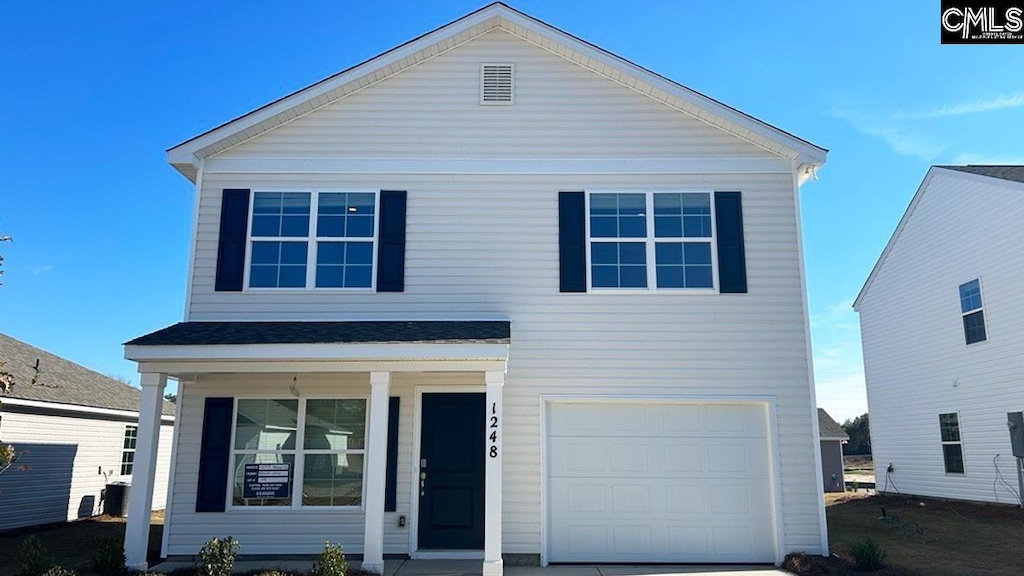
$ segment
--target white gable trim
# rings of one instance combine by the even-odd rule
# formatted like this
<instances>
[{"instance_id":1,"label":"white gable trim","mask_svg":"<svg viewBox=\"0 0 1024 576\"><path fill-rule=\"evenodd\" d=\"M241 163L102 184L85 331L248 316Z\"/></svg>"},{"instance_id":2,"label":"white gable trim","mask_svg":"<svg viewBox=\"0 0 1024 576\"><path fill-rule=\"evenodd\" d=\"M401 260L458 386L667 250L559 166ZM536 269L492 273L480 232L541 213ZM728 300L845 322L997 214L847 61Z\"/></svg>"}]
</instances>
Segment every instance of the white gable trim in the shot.
<instances>
[{"instance_id":1,"label":"white gable trim","mask_svg":"<svg viewBox=\"0 0 1024 576\"><path fill-rule=\"evenodd\" d=\"M495 29L500 29L671 107L732 134L757 146L800 164L822 165L825 161L828 151L685 87L498 2L488 6L360 64L296 92L171 148L167 153L168 161L190 179L194 179L199 161L214 155L434 57Z\"/></svg>"},{"instance_id":2,"label":"white gable trim","mask_svg":"<svg viewBox=\"0 0 1024 576\"><path fill-rule=\"evenodd\" d=\"M1020 190L1024 193L1024 184L995 177L975 174L937 166L931 166L894 231L871 271L866 281L854 302L853 309L859 312L862 301L867 294L872 284L925 192L935 176L953 177L968 181Z\"/></svg>"}]
</instances>

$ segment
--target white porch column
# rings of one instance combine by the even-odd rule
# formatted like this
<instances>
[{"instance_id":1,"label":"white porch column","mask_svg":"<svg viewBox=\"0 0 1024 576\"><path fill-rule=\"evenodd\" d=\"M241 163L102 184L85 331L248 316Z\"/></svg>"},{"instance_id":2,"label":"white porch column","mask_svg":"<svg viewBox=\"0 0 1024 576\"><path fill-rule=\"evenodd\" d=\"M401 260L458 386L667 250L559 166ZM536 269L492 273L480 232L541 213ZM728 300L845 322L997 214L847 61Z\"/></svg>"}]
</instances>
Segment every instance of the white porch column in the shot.
<instances>
[{"instance_id":1,"label":"white porch column","mask_svg":"<svg viewBox=\"0 0 1024 576\"><path fill-rule=\"evenodd\" d=\"M383 574L384 569L383 552L383 542L385 499L389 388L391 377L390 372L370 372L371 393L369 410L370 412L368 438L366 444L366 475L364 479L366 486L364 549L362 569Z\"/></svg>"},{"instance_id":2,"label":"white porch column","mask_svg":"<svg viewBox=\"0 0 1024 576\"><path fill-rule=\"evenodd\" d=\"M502 396L505 373L501 371L487 371L485 375L486 399L485 459L486 463L485 480L485 530L483 576L503 576L502 546L502 462L503 456L502 447L503 421Z\"/></svg>"},{"instance_id":3,"label":"white porch column","mask_svg":"<svg viewBox=\"0 0 1024 576\"><path fill-rule=\"evenodd\" d=\"M146 570L150 524L163 401L163 395L167 378L165 374L155 373L141 373L141 397L136 444L124 544L127 565L130 569Z\"/></svg>"}]
</instances>

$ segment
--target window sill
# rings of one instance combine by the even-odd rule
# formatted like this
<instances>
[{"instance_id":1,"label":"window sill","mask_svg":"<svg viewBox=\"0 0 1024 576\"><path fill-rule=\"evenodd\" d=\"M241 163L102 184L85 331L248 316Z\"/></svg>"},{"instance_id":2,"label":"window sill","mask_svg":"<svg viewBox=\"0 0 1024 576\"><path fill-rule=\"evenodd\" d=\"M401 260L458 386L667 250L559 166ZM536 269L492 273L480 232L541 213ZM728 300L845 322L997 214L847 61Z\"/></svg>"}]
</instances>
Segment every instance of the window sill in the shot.
<instances>
[{"instance_id":1,"label":"window sill","mask_svg":"<svg viewBox=\"0 0 1024 576\"><path fill-rule=\"evenodd\" d=\"M592 287L587 290L587 294L619 294L636 295L640 294L677 295L699 294L700 295L719 294L719 290L712 288L657 288L653 289L647 288L594 288Z\"/></svg>"}]
</instances>

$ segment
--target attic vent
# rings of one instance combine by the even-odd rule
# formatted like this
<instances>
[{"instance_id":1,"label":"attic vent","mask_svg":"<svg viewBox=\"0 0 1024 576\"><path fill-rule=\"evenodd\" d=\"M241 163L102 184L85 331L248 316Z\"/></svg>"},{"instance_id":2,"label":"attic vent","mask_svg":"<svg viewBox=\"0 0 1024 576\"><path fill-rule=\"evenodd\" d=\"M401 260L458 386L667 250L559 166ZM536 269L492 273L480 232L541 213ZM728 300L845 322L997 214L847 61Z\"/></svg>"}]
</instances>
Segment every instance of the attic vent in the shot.
<instances>
[{"instance_id":1,"label":"attic vent","mask_svg":"<svg viewBox=\"0 0 1024 576\"><path fill-rule=\"evenodd\" d=\"M481 64L481 73L480 103L486 105L500 104L509 105L514 104L513 97L514 64Z\"/></svg>"}]
</instances>

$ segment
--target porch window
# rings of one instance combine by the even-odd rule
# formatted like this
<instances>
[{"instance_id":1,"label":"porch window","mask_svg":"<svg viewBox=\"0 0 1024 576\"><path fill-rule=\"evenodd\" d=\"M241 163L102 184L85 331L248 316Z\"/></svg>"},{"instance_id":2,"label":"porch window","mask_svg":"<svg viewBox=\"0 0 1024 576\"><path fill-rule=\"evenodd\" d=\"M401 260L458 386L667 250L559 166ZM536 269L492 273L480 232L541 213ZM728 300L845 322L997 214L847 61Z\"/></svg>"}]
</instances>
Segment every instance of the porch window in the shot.
<instances>
[{"instance_id":1,"label":"porch window","mask_svg":"<svg viewBox=\"0 0 1024 576\"><path fill-rule=\"evenodd\" d=\"M362 505L366 419L366 399L307 399L238 399L234 431L234 473L232 501L233 506L358 506ZM277 487L270 485L261 497L253 497L252 483L257 474L277 475L282 479Z\"/></svg>"}]
</instances>

